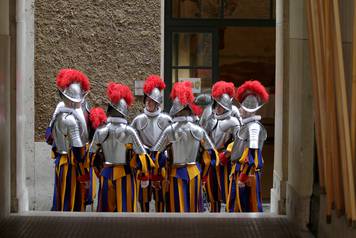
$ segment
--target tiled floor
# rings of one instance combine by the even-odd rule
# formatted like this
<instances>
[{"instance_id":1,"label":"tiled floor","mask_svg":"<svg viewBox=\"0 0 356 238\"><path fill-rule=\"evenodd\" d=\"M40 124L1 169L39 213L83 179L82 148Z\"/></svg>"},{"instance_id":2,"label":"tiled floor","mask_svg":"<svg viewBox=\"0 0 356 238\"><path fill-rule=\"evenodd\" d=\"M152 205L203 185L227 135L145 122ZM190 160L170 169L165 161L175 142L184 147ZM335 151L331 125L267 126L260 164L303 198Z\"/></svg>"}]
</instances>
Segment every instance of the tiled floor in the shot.
<instances>
[{"instance_id":1,"label":"tiled floor","mask_svg":"<svg viewBox=\"0 0 356 238\"><path fill-rule=\"evenodd\" d=\"M20 215L12 215L6 219L0 220L0 237L38 237L42 238L63 237L94 237L98 238L111 237L163 237L167 238L182 237L241 237L245 238L250 237L300 237L285 217L266 213L260 214L211 214L207 213L193 214L151 214L116 214L102 213L98 215L97 213L77 213L31 212Z\"/></svg>"}]
</instances>

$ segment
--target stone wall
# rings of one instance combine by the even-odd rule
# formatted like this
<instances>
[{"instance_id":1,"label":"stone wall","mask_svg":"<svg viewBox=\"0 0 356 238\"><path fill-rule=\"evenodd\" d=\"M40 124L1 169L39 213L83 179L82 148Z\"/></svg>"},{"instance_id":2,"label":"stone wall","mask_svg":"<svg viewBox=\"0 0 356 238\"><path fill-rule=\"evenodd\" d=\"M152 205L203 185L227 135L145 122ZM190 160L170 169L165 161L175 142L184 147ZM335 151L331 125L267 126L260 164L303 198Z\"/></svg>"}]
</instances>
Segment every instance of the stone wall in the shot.
<instances>
[{"instance_id":1,"label":"stone wall","mask_svg":"<svg viewBox=\"0 0 356 238\"><path fill-rule=\"evenodd\" d=\"M133 90L134 80L142 80L150 73L160 74L161 28L160 24L161 10L161 0L135 0L131 1L119 0L91 0L83 1L77 0L67 1L35 0L35 6L35 141L42 141L44 137L44 131L50 119L56 104L59 100L55 85L55 77L60 68L68 67L82 70L91 79L91 92L88 98L92 106L105 106L106 98L106 84L111 81L128 84ZM131 111L131 117L140 110L141 98L136 98L137 100Z\"/></svg>"}]
</instances>

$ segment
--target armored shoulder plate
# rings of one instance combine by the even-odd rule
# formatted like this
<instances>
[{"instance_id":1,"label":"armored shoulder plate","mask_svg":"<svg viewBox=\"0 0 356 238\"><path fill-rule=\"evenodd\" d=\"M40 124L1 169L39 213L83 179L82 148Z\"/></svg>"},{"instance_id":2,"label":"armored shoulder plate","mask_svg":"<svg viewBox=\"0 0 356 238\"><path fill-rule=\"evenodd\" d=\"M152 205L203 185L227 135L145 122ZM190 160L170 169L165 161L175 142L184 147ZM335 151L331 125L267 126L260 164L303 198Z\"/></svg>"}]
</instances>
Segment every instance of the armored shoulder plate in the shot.
<instances>
[{"instance_id":1,"label":"armored shoulder plate","mask_svg":"<svg viewBox=\"0 0 356 238\"><path fill-rule=\"evenodd\" d=\"M135 153L139 154L146 153L146 152L141 141L140 140L138 135L135 129L132 127L128 125L127 124L124 133L127 134L127 137L124 139L129 141L126 141L126 143L131 143L133 146L133 150L134 148Z\"/></svg>"},{"instance_id":2,"label":"armored shoulder plate","mask_svg":"<svg viewBox=\"0 0 356 238\"><path fill-rule=\"evenodd\" d=\"M79 108L74 110L76 111L75 116L76 118L80 124L81 134L81 138L83 142L83 144L87 143L89 140L88 122L89 121L88 114L88 113L85 108Z\"/></svg>"},{"instance_id":3,"label":"armored shoulder plate","mask_svg":"<svg viewBox=\"0 0 356 238\"><path fill-rule=\"evenodd\" d=\"M174 139L174 130L175 126L179 123L174 123L166 127L166 128L161 134L157 142L151 149L151 151L157 151L161 152L165 150L168 144L172 142Z\"/></svg>"},{"instance_id":4,"label":"armored shoulder plate","mask_svg":"<svg viewBox=\"0 0 356 238\"><path fill-rule=\"evenodd\" d=\"M172 119L168 114L164 113L160 113L158 117L158 122L157 120L158 127L162 130L163 130L169 125L172 123Z\"/></svg>"},{"instance_id":5,"label":"armored shoulder plate","mask_svg":"<svg viewBox=\"0 0 356 238\"><path fill-rule=\"evenodd\" d=\"M96 130L94 134L93 139L90 146L90 152L94 152L93 153L97 151L99 145L102 145L108 137L109 135L109 130L107 126L108 125L103 125L96 129Z\"/></svg>"},{"instance_id":6,"label":"armored shoulder plate","mask_svg":"<svg viewBox=\"0 0 356 238\"><path fill-rule=\"evenodd\" d=\"M224 120L219 120L219 124L218 125L222 132L225 132L232 128L239 127L240 125L240 124L237 118L235 117L230 116L230 117Z\"/></svg>"},{"instance_id":7,"label":"armored shoulder plate","mask_svg":"<svg viewBox=\"0 0 356 238\"><path fill-rule=\"evenodd\" d=\"M175 124L174 131L174 139L172 143L173 163L182 165L194 163L196 162L196 160L200 146L200 142L199 137L202 138L202 132L201 134L198 126L190 122L182 122Z\"/></svg>"},{"instance_id":8,"label":"armored shoulder plate","mask_svg":"<svg viewBox=\"0 0 356 238\"><path fill-rule=\"evenodd\" d=\"M234 144L231 157L233 161L234 160L239 159L246 148L257 149L258 149L262 150L265 139L266 140L267 136L267 132L266 130L260 122L256 121L252 121L242 126L238 133L238 135L234 143Z\"/></svg>"},{"instance_id":9,"label":"armored shoulder plate","mask_svg":"<svg viewBox=\"0 0 356 238\"><path fill-rule=\"evenodd\" d=\"M193 137L198 141L202 143L201 145L202 145L205 150L212 149L216 146L213 145L213 143L207 133L204 129L197 125L193 124L191 131Z\"/></svg>"},{"instance_id":10,"label":"armored shoulder plate","mask_svg":"<svg viewBox=\"0 0 356 238\"><path fill-rule=\"evenodd\" d=\"M108 123L104 128L97 130L96 134L95 134L93 143L92 144L94 147L94 141L96 141L100 143L105 157L105 161L106 163L115 164L126 164L126 147L125 143L123 143L117 138L116 131L120 128L124 129L125 125L121 124L118 124Z\"/></svg>"},{"instance_id":11,"label":"armored shoulder plate","mask_svg":"<svg viewBox=\"0 0 356 238\"><path fill-rule=\"evenodd\" d=\"M234 140L238 131L240 127L238 120L234 117L229 116L225 119L217 120L217 124L214 128L212 132L208 132L215 145L217 149L221 149L225 148L228 144Z\"/></svg>"},{"instance_id":12,"label":"armored shoulder plate","mask_svg":"<svg viewBox=\"0 0 356 238\"><path fill-rule=\"evenodd\" d=\"M147 147L151 147L155 145L158 139L162 132L167 126L171 124L171 119L168 115L160 113L155 116L148 116L144 113L139 115L133 120L132 124L131 124L133 128L137 130L137 132L138 136L143 144Z\"/></svg>"},{"instance_id":13,"label":"armored shoulder plate","mask_svg":"<svg viewBox=\"0 0 356 238\"><path fill-rule=\"evenodd\" d=\"M190 131L193 137L194 138L199 141L201 141L202 140L204 136L204 132L205 132L202 128L192 123L190 123L191 125L190 124L191 129Z\"/></svg>"},{"instance_id":14,"label":"armored shoulder plate","mask_svg":"<svg viewBox=\"0 0 356 238\"><path fill-rule=\"evenodd\" d=\"M71 146L76 147L82 147L83 145L82 138L81 140L80 125L78 119L72 114L67 114L66 116L62 117L63 120L61 121L66 128L67 128L68 132L67 137L68 135L71 141Z\"/></svg>"},{"instance_id":15,"label":"armored shoulder plate","mask_svg":"<svg viewBox=\"0 0 356 238\"><path fill-rule=\"evenodd\" d=\"M209 132L210 131L216 126L217 121L214 117L213 114L212 105L207 105L209 106L206 106L201 116L199 121L199 125L205 129L205 130Z\"/></svg>"},{"instance_id":16,"label":"armored shoulder plate","mask_svg":"<svg viewBox=\"0 0 356 238\"><path fill-rule=\"evenodd\" d=\"M267 136L267 132L263 125L260 122L256 121L252 121L242 126L238 133L238 138L241 140L246 140L250 141L249 148L257 149L262 147L264 141L266 140Z\"/></svg>"},{"instance_id":17,"label":"armored shoulder plate","mask_svg":"<svg viewBox=\"0 0 356 238\"><path fill-rule=\"evenodd\" d=\"M55 120L54 121L52 131L57 150L60 153L66 153L69 151L70 147L82 147L83 145L80 134L80 125L78 121L75 116L71 113L58 113Z\"/></svg>"},{"instance_id":18,"label":"armored shoulder plate","mask_svg":"<svg viewBox=\"0 0 356 238\"><path fill-rule=\"evenodd\" d=\"M97 129L95 133L95 136L98 144L101 144L107 139L109 131L108 127L105 125L106 126L102 126L98 128Z\"/></svg>"},{"instance_id":19,"label":"armored shoulder plate","mask_svg":"<svg viewBox=\"0 0 356 238\"><path fill-rule=\"evenodd\" d=\"M49 127L53 127L52 126L54 122L54 121L59 113L60 113L60 109L65 107L65 105L63 101L62 101L58 103L54 112L52 116L51 123L50 121Z\"/></svg>"},{"instance_id":20,"label":"armored shoulder plate","mask_svg":"<svg viewBox=\"0 0 356 238\"><path fill-rule=\"evenodd\" d=\"M142 113L140 114L134 118L131 124L131 126L135 128L137 130L143 130L147 127L148 123L148 118L146 114Z\"/></svg>"}]
</instances>

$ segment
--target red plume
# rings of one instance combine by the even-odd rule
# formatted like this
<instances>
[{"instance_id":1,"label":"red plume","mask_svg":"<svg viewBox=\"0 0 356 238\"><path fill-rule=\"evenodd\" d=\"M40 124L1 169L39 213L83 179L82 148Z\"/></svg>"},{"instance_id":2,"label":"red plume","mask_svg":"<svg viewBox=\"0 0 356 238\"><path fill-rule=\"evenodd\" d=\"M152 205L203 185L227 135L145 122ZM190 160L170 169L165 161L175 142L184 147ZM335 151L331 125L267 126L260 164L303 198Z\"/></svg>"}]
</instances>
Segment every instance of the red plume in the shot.
<instances>
[{"instance_id":1,"label":"red plume","mask_svg":"<svg viewBox=\"0 0 356 238\"><path fill-rule=\"evenodd\" d=\"M255 80L250 80L252 81L247 81L238 88L235 96L239 102L242 102L249 92L251 92L257 94L265 104L269 99L269 95L266 89L259 81Z\"/></svg>"},{"instance_id":2,"label":"red plume","mask_svg":"<svg viewBox=\"0 0 356 238\"><path fill-rule=\"evenodd\" d=\"M203 109L199 106L193 103L192 104L191 102L190 107L192 110L194 114L194 115L201 116L203 112Z\"/></svg>"},{"instance_id":3,"label":"red plume","mask_svg":"<svg viewBox=\"0 0 356 238\"><path fill-rule=\"evenodd\" d=\"M69 86L71 84L76 82L81 84L81 88L85 91L87 91L90 89L90 85L89 80L85 74L78 70L72 69L61 69L58 74L56 78L56 85L63 90Z\"/></svg>"},{"instance_id":4,"label":"red plume","mask_svg":"<svg viewBox=\"0 0 356 238\"><path fill-rule=\"evenodd\" d=\"M193 88L193 83L190 81L184 81L182 82L184 86L188 87Z\"/></svg>"},{"instance_id":5,"label":"red plume","mask_svg":"<svg viewBox=\"0 0 356 238\"><path fill-rule=\"evenodd\" d=\"M111 82L111 83L108 84L107 91L107 95L109 99L113 104L117 104L121 99L124 99L129 107L133 102L134 98L132 93L129 87L125 85Z\"/></svg>"},{"instance_id":6,"label":"red plume","mask_svg":"<svg viewBox=\"0 0 356 238\"><path fill-rule=\"evenodd\" d=\"M215 83L212 88L212 97L214 98L218 98L222 96L223 94L227 94L231 97L233 97L235 93L235 91L234 84L230 82L231 83L223 81L219 81Z\"/></svg>"},{"instance_id":7,"label":"red plume","mask_svg":"<svg viewBox=\"0 0 356 238\"><path fill-rule=\"evenodd\" d=\"M151 75L147 77L145 83L144 82L144 87L143 89L145 94L150 94L154 88L158 88L161 92L166 86L165 83L163 81L160 77L161 76L155 75Z\"/></svg>"},{"instance_id":8,"label":"red plume","mask_svg":"<svg viewBox=\"0 0 356 238\"><path fill-rule=\"evenodd\" d=\"M98 107L90 110L89 118L93 128L96 129L101 125L107 121L107 117L103 109L99 107Z\"/></svg>"},{"instance_id":9,"label":"red plume","mask_svg":"<svg viewBox=\"0 0 356 238\"><path fill-rule=\"evenodd\" d=\"M182 105L192 104L194 100L194 96L192 91L191 82L176 82L173 86L173 88L170 95L173 101L177 96ZM188 84L189 83L191 84Z\"/></svg>"}]
</instances>

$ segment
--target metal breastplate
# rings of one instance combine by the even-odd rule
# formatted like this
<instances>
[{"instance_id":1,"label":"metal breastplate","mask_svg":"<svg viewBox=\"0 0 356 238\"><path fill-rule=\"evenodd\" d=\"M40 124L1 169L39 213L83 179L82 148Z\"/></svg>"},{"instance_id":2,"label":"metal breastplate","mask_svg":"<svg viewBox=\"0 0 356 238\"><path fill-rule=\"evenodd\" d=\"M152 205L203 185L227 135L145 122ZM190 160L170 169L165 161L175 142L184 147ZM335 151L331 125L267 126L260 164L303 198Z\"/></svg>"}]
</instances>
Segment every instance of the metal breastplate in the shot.
<instances>
[{"instance_id":1,"label":"metal breastplate","mask_svg":"<svg viewBox=\"0 0 356 238\"><path fill-rule=\"evenodd\" d=\"M230 142L234 139L234 132L238 130L237 129L239 125L237 119L233 117L228 117L227 119L223 120L218 120L216 125L214 129L211 133L211 137L213 142L218 150L223 148Z\"/></svg>"},{"instance_id":2,"label":"metal breastplate","mask_svg":"<svg viewBox=\"0 0 356 238\"><path fill-rule=\"evenodd\" d=\"M174 165L195 164L196 160L200 146L199 133L199 127L190 122L186 122L184 123L177 123L174 127L174 132L173 130L174 135L172 143L173 163Z\"/></svg>"},{"instance_id":3,"label":"metal breastplate","mask_svg":"<svg viewBox=\"0 0 356 238\"><path fill-rule=\"evenodd\" d=\"M67 113L60 113L58 114L57 114L56 118L53 123L52 131L54 140L57 150L57 152L61 154L65 154L69 151L72 146L75 147L81 147L84 145L83 144L80 137L80 129L78 120L71 114Z\"/></svg>"},{"instance_id":4,"label":"metal breastplate","mask_svg":"<svg viewBox=\"0 0 356 238\"><path fill-rule=\"evenodd\" d=\"M105 162L111 164L126 164L127 162L126 153L127 149L126 148L126 144L124 139L126 135L125 136L126 125L124 124L114 124L110 123L106 126L105 131L105 138L101 145L102 147L105 158Z\"/></svg>"},{"instance_id":5,"label":"metal breastplate","mask_svg":"<svg viewBox=\"0 0 356 238\"><path fill-rule=\"evenodd\" d=\"M78 121L79 119L81 126L80 124L81 130L81 138L84 144L85 143L89 142L89 137L88 126L88 122L87 124L88 117L87 113L86 108L83 107L75 109L75 112L76 110L78 117Z\"/></svg>"},{"instance_id":6,"label":"metal breastplate","mask_svg":"<svg viewBox=\"0 0 356 238\"><path fill-rule=\"evenodd\" d=\"M133 126L137 131L142 143L147 147L151 147L155 145L158 139L162 132L170 123L170 117L163 115L159 114L158 116L152 117L145 115L146 114L141 114L135 118L135 122Z\"/></svg>"},{"instance_id":7,"label":"metal breastplate","mask_svg":"<svg viewBox=\"0 0 356 238\"><path fill-rule=\"evenodd\" d=\"M89 118L88 117L88 110L86 107L86 103L82 103L81 108L72 109L65 106L64 102L59 102L56 107L55 111L54 111L52 119L49 126L52 127L53 124L57 117L57 115L63 112L67 112L70 110L74 110L75 112L75 116L78 121L80 125L80 129L81 139L84 144L88 142L89 142L88 122Z\"/></svg>"},{"instance_id":8,"label":"metal breastplate","mask_svg":"<svg viewBox=\"0 0 356 238\"><path fill-rule=\"evenodd\" d=\"M233 147L231 157L232 160L236 160L240 158L243 152L246 148L257 149L263 150L262 149L265 141L267 137L267 132L263 125L257 121L252 121L242 126L239 132Z\"/></svg>"}]
</instances>

